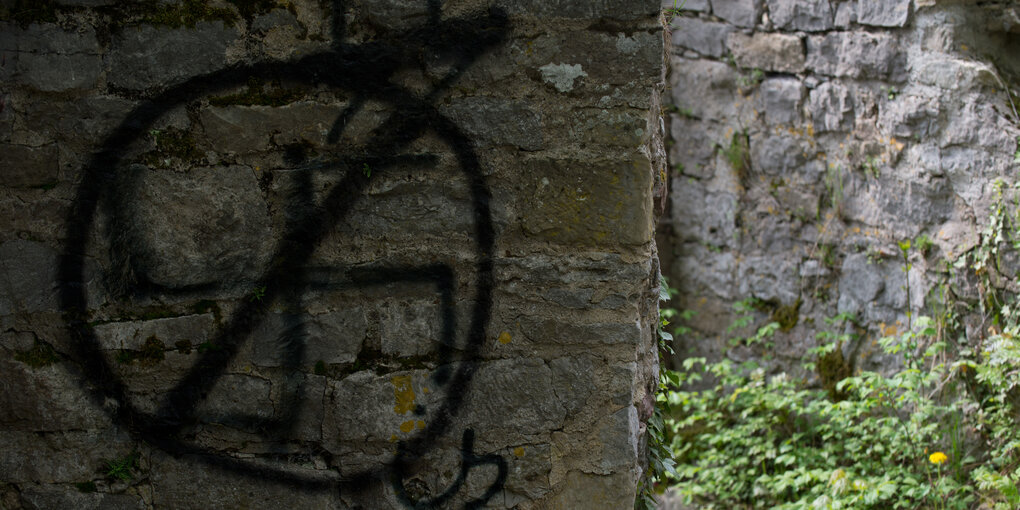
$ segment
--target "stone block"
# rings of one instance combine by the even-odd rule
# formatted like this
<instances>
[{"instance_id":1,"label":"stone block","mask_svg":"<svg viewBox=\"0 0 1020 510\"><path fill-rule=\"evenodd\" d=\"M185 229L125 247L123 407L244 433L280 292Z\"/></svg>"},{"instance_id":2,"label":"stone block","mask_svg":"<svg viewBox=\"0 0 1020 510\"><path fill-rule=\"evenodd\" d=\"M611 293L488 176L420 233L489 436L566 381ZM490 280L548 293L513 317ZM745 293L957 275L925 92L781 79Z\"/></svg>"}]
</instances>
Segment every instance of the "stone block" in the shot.
<instances>
[{"instance_id":1,"label":"stone block","mask_svg":"<svg viewBox=\"0 0 1020 510\"><path fill-rule=\"evenodd\" d=\"M635 20L645 18L654 18L659 12L661 0L640 0L636 2L629 0L597 0L589 2L576 2L572 0L499 0L495 5L507 10L509 14L517 16L529 16L541 19L558 18L585 19L607 18L621 20Z\"/></svg>"},{"instance_id":2,"label":"stone block","mask_svg":"<svg viewBox=\"0 0 1020 510\"><path fill-rule=\"evenodd\" d=\"M800 139L786 133L778 134L753 134L750 138L751 159L756 165L755 169L771 176L781 176L790 174L798 170L808 161L809 157L806 144Z\"/></svg>"},{"instance_id":3,"label":"stone block","mask_svg":"<svg viewBox=\"0 0 1020 510\"><path fill-rule=\"evenodd\" d=\"M303 484L286 479L225 469L215 462L193 456L174 457L158 451L151 455L149 479L152 487L152 502L154 507L202 510L214 508L342 508L339 491L331 483ZM336 476L332 471L295 467L290 470L295 476L328 481Z\"/></svg>"},{"instance_id":4,"label":"stone block","mask_svg":"<svg viewBox=\"0 0 1020 510\"><path fill-rule=\"evenodd\" d=\"M527 235L561 243L632 245L644 244L651 239L651 170L647 159L636 157L632 162L623 164L570 160L532 160L524 164L525 174L533 181L526 184L527 190L521 194L521 203L517 204L523 230Z\"/></svg>"},{"instance_id":5,"label":"stone block","mask_svg":"<svg viewBox=\"0 0 1020 510\"><path fill-rule=\"evenodd\" d=\"M64 101L54 101L49 99L39 98L27 104L24 114L26 124L43 138L51 140L58 140L64 147L72 147L90 153L100 141L112 131L124 118L136 102L114 96L99 95Z\"/></svg>"},{"instance_id":6,"label":"stone block","mask_svg":"<svg viewBox=\"0 0 1020 510\"><path fill-rule=\"evenodd\" d=\"M633 405L629 405L624 408L601 420L602 424L597 433L602 452L599 467L607 473L625 471L637 464L638 456L639 430L640 425L637 410Z\"/></svg>"},{"instance_id":7,"label":"stone block","mask_svg":"<svg viewBox=\"0 0 1020 510\"><path fill-rule=\"evenodd\" d=\"M632 508L637 485L637 476L629 472L620 472L609 475L590 474L579 471L568 471L557 495L553 497L545 508L552 510L567 510L592 507L597 508Z\"/></svg>"},{"instance_id":8,"label":"stone block","mask_svg":"<svg viewBox=\"0 0 1020 510\"><path fill-rule=\"evenodd\" d=\"M119 205L132 221L130 237L118 238L114 249L127 252L134 261L133 269L143 272L140 276L153 283L173 288L191 285L235 285L258 278L275 249L266 204L255 176L250 168L238 166L201 168L185 173L153 169L134 164L128 171L135 186L131 195L120 198L125 202Z\"/></svg>"},{"instance_id":9,"label":"stone block","mask_svg":"<svg viewBox=\"0 0 1020 510\"><path fill-rule=\"evenodd\" d=\"M691 60L675 58L672 61L671 89L673 103L679 108L685 110L698 119L723 119L734 115L736 111L733 99L737 92L738 72L732 67L720 62L709 60Z\"/></svg>"},{"instance_id":10,"label":"stone block","mask_svg":"<svg viewBox=\"0 0 1020 510\"><path fill-rule=\"evenodd\" d=\"M124 457L134 450L135 445L125 433L109 429L94 429L86 431L70 431L41 434L0 429L0 444L4 445L4 455L0 455L0 479L8 483L27 484L74 483L94 479L97 473L109 460Z\"/></svg>"},{"instance_id":11,"label":"stone block","mask_svg":"<svg viewBox=\"0 0 1020 510\"><path fill-rule=\"evenodd\" d=\"M834 27L844 29L850 28L851 25L857 21L857 15L856 4L852 2L842 2L837 5L834 18Z\"/></svg>"},{"instance_id":12,"label":"stone block","mask_svg":"<svg viewBox=\"0 0 1020 510\"><path fill-rule=\"evenodd\" d=\"M814 32L828 30L833 28L833 11L829 0L768 0L769 14L771 20L777 28L784 30Z\"/></svg>"},{"instance_id":13,"label":"stone block","mask_svg":"<svg viewBox=\"0 0 1020 510\"><path fill-rule=\"evenodd\" d=\"M480 365L472 380L471 391L466 397L461 412L463 427L484 431L488 437L499 437L503 440L515 441L521 440L523 436L539 434L562 427L566 412L552 385L552 372L542 359L497 360Z\"/></svg>"},{"instance_id":14,"label":"stone block","mask_svg":"<svg viewBox=\"0 0 1020 510\"><path fill-rule=\"evenodd\" d=\"M75 429L81 430L101 428L107 426L108 420L103 410L93 406L79 387L79 382L58 363L40 367L33 367L16 360L0 359L0 408L0 425L6 430L41 432ZM30 345L17 351L24 352L35 347Z\"/></svg>"},{"instance_id":15,"label":"stone block","mask_svg":"<svg viewBox=\"0 0 1020 510\"><path fill-rule=\"evenodd\" d=\"M125 27L114 38L110 52L110 68L108 80L112 87L136 90L163 87L222 68L226 63L226 50L238 37L237 29L225 26L220 22L202 22L197 23L194 29L171 29L166 27L146 25Z\"/></svg>"},{"instance_id":16,"label":"stone block","mask_svg":"<svg viewBox=\"0 0 1020 510\"><path fill-rule=\"evenodd\" d=\"M383 354L402 357L427 355L435 352L442 335L442 321L440 305L432 300L389 300L380 311L380 326L381 348Z\"/></svg>"},{"instance_id":17,"label":"stone block","mask_svg":"<svg viewBox=\"0 0 1020 510\"><path fill-rule=\"evenodd\" d=\"M362 308L355 306L340 310L296 316L277 312L267 313L253 334L252 343L252 362L259 366L268 367L286 366L296 361L303 366L313 366L319 361L328 364L353 363L360 352L368 331L367 321ZM303 342L303 355L301 360L289 360L289 354L298 342ZM303 336L297 337L303 330Z\"/></svg>"},{"instance_id":18,"label":"stone block","mask_svg":"<svg viewBox=\"0 0 1020 510\"><path fill-rule=\"evenodd\" d=\"M693 17L680 16L674 19L672 23L672 43L675 47L693 50L705 56L720 57L724 56L726 52L726 40L728 36L734 29L732 25L708 21Z\"/></svg>"},{"instance_id":19,"label":"stone block","mask_svg":"<svg viewBox=\"0 0 1020 510\"><path fill-rule=\"evenodd\" d=\"M682 11L709 12L711 8L708 0L688 0L685 2L682 0L661 0L661 9L674 9L682 7Z\"/></svg>"},{"instance_id":20,"label":"stone block","mask_svg":"<svg viewBox=\"0 0 1020 510\"><path fill-rule=\"evenodd\" d=\"M440 112L447 116L462 128L478 147L510 146L529 151L534 151L543 148L542 115L525 103L485 97L467 97L454 100L447 105L440 108Z\"/></svg>"},{"instance_id":21,"label":"stone block","mask_svg":"<svg viewBox=\"0 0 1020 510\"><path fill-rule=\"evenodd\" d=\"M9 293L11 304L10 313L18 312L22 313L53 312L58 310L58 284L57 280L59 255L52 248L35 242L20 240L12 240L0 245L0 287Z\"/></svg>"},{"instance_id":22,"label":"stone block","mask_svg":"<svg viewBox=\"0 0 1020 510\"><path fill-rule=\"evenodd\" d=\"M727 40L727 46L732 51L737 64L742 68L757 69L774 72L795 73L804 70L805 56L803 43L798 36L776 33L764 33L760 32L750 36L740 33L731 33Z\"/></svg>"},{"instance_id":23,"label":"stone block","mask_svg":"<svg viewBox=\"0 0 1020 510\"><path fill-rule=\"evenodd\" d=\"M879 125L886 133L901 139L916 137L927 139L936 134L939 128L937 120L941 109L940 102L937 97L928 97L913 95L901 94L894 99L880 104Z\"/></svg>"},{"instance_id":24,"label":"stone block","mask_svg":"<svg viewBox=\"0 0 1020 510\"><path fill-rule=\"evenodd\" d=\"M801 117L801 109L805 88L800 80L788 78L771 78L763 81L759 87L761 104L760 108L764 113L766 124L779 124L796 125L800 123Z\"/></svg>"},{"instance_id":25,"label":"stone block","mask_svg":"<svg viewBox=\"0 0 1020 510\"><path fill-rule=\"evenodd\" d=\"M587 402L591 398L596 396L594 389L596 385L595 374L596 366L592 357L588 355L577 355L568 357L557 358L549 362L551 373L551 385L566 413L566 420L571 419Z\"/></svg>"},{"instance_id":26,"label":"stone block","mask_svg":"<svg viewBox=\"0 0 1020 510\"><path fill-rule=\"evenodd\" d=\"M738 295L747 296L753 296L765 300L776 299L783 303L793 303L799 295L798 267L798 260L770 254L759 256L749 256L740 260L736 280L738 287Z\"/></svg>"},{"instance_id":27,"label":"stone block","mask_svg":"<svg viewBox=\"0 0 1020 510\"><path fill-rule=\"evenodd\" d=\"M0 186L15 188L25 188L51 186L57 183L59 171L59 158L57 145L53 144L38 147L10 144L0 144Z\"/></svg>"},{"instance_id":28,"label":"stone block","mask_svg":"<svg viewBox=\"0 0 1020 510\"><path fill-rule=\"evenodd\" d=\"M339 380L328 380L325 392L325 412L323 424L323 439L325 448L335 454L352 451L368 443L387 445L398 440L406 440L425 429L450 395L444 386L436 383L427 372L419 370L378 375L370 371L357 372ZM452 389L454 397L461 398L456 389ZM473 392L478 386L472 385Z\"/></svg>"},{"instance_id":29,"label":"stone block","mask_svg":"<svg viewBox=\"0 0 1020 510\"><path fill-rule=\"evenodd\" d=\"M140 496L127 494L97 493L84 493L73 487L65 487L27 486L20 493L20 502L25 510L46 510L58 508L72 508L82 510L142 510L148 507Z\"/></svg>"},{"instance_id":30,"label":"stone block","mask_svg":"<svg viewBox=\"0 0 1020 510\"><path fill-rule=\"evenodd\" d=\"M864 25L883 27L902 27L906 25L909 16L910 6L910 0L857 0L857 23Z\"/></svg>"},{"instance_id":31,"label":"stone block","mask_svg":"<svg viewBox=\"0 0 1020 510\"><path fill-rule=\"evenodd\" d=\"M902 80L905 76L905 55L900 53L898 41L894 35L885 33L855 32L838 32L825 35L809 36L807 42L807 68L820 74L841 77L887 79L894 81Z\"/></svg>"},{"instance_id":32,"label":"stone block","mask_svg":"<svg viewBox=\"0 0 1020 510\"><path fill-rule=\"evenodd\" d=\"M96 325L94 331L101 348L109 350L119 349L140 350L150 337L155 337L169 347L180 341L187 341L191 345L195 346L211 340L215 332L215 322L212 314L203 314L141 321L112 322Z\"/></svg>"},{"instance_id":33,"label":"stone block","mask_svg":"<svg viewBox=\"0 0 1020 510\"><path fill-rule=\"evenodd\" d=\"M759 22L762 10L762 0L711 0L713 14L734 25L741 27L753 27Z\"/></svg>"},{"instance_id":34,"label":"stone block","mask_svg":"<svg viewBox=\"0 0 1020 510\"><path fill-rule=\"evenodd\" d=\"M849 131L853 129L855 118L853 100L847 87L838 83L830 82L824 82L809 93L809 108L812 113L812 119L815 132L820 133L839 131Z\"/></svg>"},{"instance_id":35,"label":"stone block","mask_svg":"<svg viewBox=\"0 0 1020 510\"><path fill-rule=\"evenodd\" d=\"M54 25L46 24L35 24L25 28L11 27L0 30L0 54L4 55L5 65L0 66L0 81L7 83L23 83L40 91L53 92L90 88L94 87L103 71L103 63L95 31L89 28L80 31L68 32Z\"/></svg>"},{"instance_id":36,"label":"stone block","mask_svg":"<svg viewBox=\"0 0 1020 510\"><path fill-rule=\"evenodd\" d=\"M327 145L326 138L333 124L343 111L342 106L318 104L303 101L277 107L265 106L238 106L210 107L201 111L200 120L205 137L200 143L218 152L240 154L269 150L271 144L282 145L297 143L309 143L315 146L323 147ZM354 117L366 117L371 113L360 113Z\"/></svg>"},{"instance_id":37,"label":"stone block","mask_svg":"<svg viewBox=\"0 0 1020 510\"><path fill-rule=\"evenodd\" d=\"M682 180L672 190L672 222L675 235L681 240L707 243L715 247L730 246L735 242L736 228L737 196L729 193L708 191L699 181Z\"/></svg>"}]
</instances>

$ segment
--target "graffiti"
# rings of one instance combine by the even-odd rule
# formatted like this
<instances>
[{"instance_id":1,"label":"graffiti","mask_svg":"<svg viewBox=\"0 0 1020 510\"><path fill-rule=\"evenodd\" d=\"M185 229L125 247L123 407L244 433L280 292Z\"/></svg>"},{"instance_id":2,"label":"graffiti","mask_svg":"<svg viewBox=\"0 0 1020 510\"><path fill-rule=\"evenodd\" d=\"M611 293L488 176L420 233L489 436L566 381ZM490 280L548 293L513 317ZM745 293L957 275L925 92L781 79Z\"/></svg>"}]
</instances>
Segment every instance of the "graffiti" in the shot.
<instances>
[{"instance_id":1,"label":"graffiti","mask_svg":"<svg viewBox=\"0 0 1020 510\"><path fill-rule=\"evenodd\" d=\"M332 48L297 60L233 66L172 85L132 110L102 143L83 169L81 181L68 221L67 239L60 267L61 307L92 396L135 438L157 448L231 471L308 489L354 491L387 480L402 504L420 509L447 505L463 488L469 471L480 466L495 466L496 475L482 495L468 495L467 508L481 507L501 489L508 472L502 457L475 453L473 430L456 430L454 418L463 410L492 308L494 229L490 208L490 193L471 142L451 120L441 114L432 102L481 55L505 40L509 25L505 14L497 10L444 20L437 0L427 0L428 22L397 37L358 44L345 42L344 1L333 0ZM242 87L253 78L268 82L279 79L342 91L350 98L326 137L333 149L325 154L306 154L299 146L288 147L286 158L296 182L288 197L282 234L276 241L267 267L249 281L245 299L237 299L205 349L150 411L132 403L130 386L105 356L92 319L85 270L88 254L97 250L96 243L108 243L109 263L106 273L115 297L128 301L155 295L174 295L197 299L215 298L226 287L209 284L173 285L150 277L147 257L137 256L146 239L136 234L138 218L128 203L139 187L138 173L129 169L129 149L174 109ZM237 413L219 420L271 440L287 440L295 429L305 377L300 372L311 337L304 320L308 289L367 289L394 284L432 285L438 295L439 327L433 385L444 390L445 398L430 412L430 422L396 444L391 460L371 469L302 470L283 462L274 464L233 457L198 443L184 433L203 418L200 408L207 395L273 310L281 310L282 332L277 340L284 375L279 382L285 406L270 417ZM473 223L473 301L460 334L454 296L458 278L451 264L372 263L351 267L314 267L312 254L366 197L371 185L396 167L437 165L435 156L403 154L404 150L424 135L439 139L448 148L467 187ZM460 437L459 473L452 484L435 495L408 490L405 483L422 468L427 453L443 438ZM392 76L413 63L423 51L453 59L448 71L424 93L397 85ZM370 142L358 147L343 146L343 135L350 121L371 102L387 105L388 116L371 133ZM312 175L328 174L339 179L324 192L313 190ZM419 404L412 413L423 416L427 410Z\"/></svg>"}]
</instances>

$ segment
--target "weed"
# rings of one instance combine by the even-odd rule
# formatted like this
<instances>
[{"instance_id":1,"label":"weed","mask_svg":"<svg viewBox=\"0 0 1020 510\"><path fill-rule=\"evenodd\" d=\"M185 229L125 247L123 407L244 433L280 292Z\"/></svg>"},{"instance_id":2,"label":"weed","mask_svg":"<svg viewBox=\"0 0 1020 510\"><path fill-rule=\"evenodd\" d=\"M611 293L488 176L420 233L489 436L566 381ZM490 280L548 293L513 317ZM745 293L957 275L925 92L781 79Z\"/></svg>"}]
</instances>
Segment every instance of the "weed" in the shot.
<instances>
[{"instance_id":1,"label":"weed","mask_svg":"<svg viewBox=\"0 0 1020 510\"><path fill-rule=\"evenodd\" d=\"M731 137L729 145L721 150L732 168L736 173L740 181L745 180L750 169L750 155L749 138L746 131L741 130L734 133Z\"/></svg>"},{"instance_id":2,"label":"weed","mask_svg":"<svg viewBox=\"0 0 1020 510\"><path fill-rule=\"evenodd\" d=\"M254 288L251 296L249 299L250 302L257 302L255 301L261 302L265 295L267 288L266 286L260 286L255 288Z\"/></svg>"},{"instance_id":3,"label":"weed","mask_svg":"<svg viewBox=\"0 0 1020 510\"><path fill-rule=\"evenodd\" d=\"M362 171L363 173L366 177L370 177L371 175L371 170L368 164L369 163L364 163Z\"/></svg>"},{"instance_id":4,"label":"weed","mask_svg":"<svg viewBox=\"0 0 1020 510\"><path fill-rule=\"evenodd\" d=\"M121 458L106 461L104 467L106 477L115 481L130 481L134 476L134 472L137 468L137 464L139 457L138 452L133 452Z\"/></svg>"},{"instance_id":5,"label":"weed","mask_svg":"<svg viewBox=\"0 0 1020 510\"><path fill-rule=\"evenodd\" d=\"M752 89L756 87L764 80L765 74L761 69L755 68L740 76L737 81L739 88L744 89Z\"/></svg>"},{"instance_id":6,"label":"weed","mask_svg":"<svg viewBox=\"0 0 1020 510\"><path fill-rule=\"evenodd\" d=\"M831 163L827 168L823 183L825 187L827 196L829 197L829 203L832 210L837 212L837 216L841 212L844 198L844 173L842 167Z\"/></svg>"},{"instance_id":7,"label":"weed","mask_svg":"<svg viewBox=\"0 0 1020 510\"><path fill-rule=\"evenodd\" d=\"M928 235L924 234L920 234L914 241L914 246L923 257L927 257L930 253L933 247L934 247L934 243Z\"/></svg>"}]
</instances>

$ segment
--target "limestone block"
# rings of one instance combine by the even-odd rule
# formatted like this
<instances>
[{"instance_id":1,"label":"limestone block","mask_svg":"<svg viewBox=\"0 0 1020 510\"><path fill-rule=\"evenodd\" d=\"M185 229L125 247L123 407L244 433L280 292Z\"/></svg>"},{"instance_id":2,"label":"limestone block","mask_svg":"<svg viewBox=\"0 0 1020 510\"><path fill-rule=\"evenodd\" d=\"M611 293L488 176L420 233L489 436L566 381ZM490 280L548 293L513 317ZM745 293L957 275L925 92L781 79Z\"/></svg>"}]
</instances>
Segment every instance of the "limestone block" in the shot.
<instances>
[{"instance_id":1,"label":"limestone block","mask_svg":"<svg viewBox=\"0 0 1020 510\"><path fill-rule=\"evenodd\" d=\"M74 487L60 488L51 488L36 486L26 486L20 493L20 502L26 510L44 510L56 508L73 508L83 510L141 510L147 507L143 499L137 495L102 493L83 493Z\"/></svg>"},{"instance_id":2,"label":"limestone block","mask_svg":"<svg viewBox=\"0 0 1020 510\"><path fill-rule=\"evenodd\" d=\"M726 40L728 36L734 29L732 25L708 21L692 17L681 16L674 19L672 23L672 43L675 47L694 50L703 55L715 57L722 57L726 51Z\"/></svg>"},{"instance_id":3,"label":"limestone block","mask_svg":"<svg viewBox=\"0 0 1020 510\"><path fill-rule=\"evenodd\" d=\"M114 37L110 55L110 70L108 79L111 86L134 90L162 87L219 69L226 64L226 49L239 36L235 28L224 26L222 22L204 22L197 22L195 29L173 29L148 25L126 27Z\"/></svg>"},{"instance_id":4,"label":"limestone block","mask_svg":"<svg viewBox=\"0 0 1020 510\"><path fill-rule=\"evenodd\" d=\"M295 317L280 313L267 313L252 336L252 362L259 366L268 367L284 366L295 361L287 357L297 342L303 342L304 348L302 359L296 361L305 366L312 366L319 361L328 364L338 364L354 362L362 347L368 328L363 309L357 306L351 306L344 309ZM304 336L300 338L295 337L303 330Z\"/></svg>"},{"instance_id":5,"label":"limestone block","mask_svg":"<svg viewBox=\"0 0 1020 510\"><path fill-rule=\"evenodd\" d=\"M903 27L907 22L910 9L910 0L857 0L857 22L863 25L886 27Z\"/></svg>"},{"instance_id":6,"label":"limestone block","mask_svg":"<svg viewBox=\"0 0 1020 510\"><path fill-rule=\"evenodd\" d=\"M135 259L135 269L143 271L147 281L168 286L200 285L215 282L230 285L257 278L272 255L273 247L267 208L255 176L250 168L238 166L202 168L186 173L152 169L135 164L130 169L136 192L131 197L125 197L122 206L133 222L132 239L115 248L128 251Z\"/></svg>"},{"instance_id":7,"label":"limestone block","mask_svg":"<svg viewBox=\"0 0 1020 510\"><path fill-rule=\"evenodd\" d=\"M763 81L760 86L761 109L764 113L766 124L781 124L796 125L800 123L801 117L801 109L805 88L800 80L788 78L771 78Z\"/></svg>"},{"instance_id":8,"label":"limestone block","mask_svg":"<svg viewBox=\"0 0 1020 510\"><path fill-rule=\"evenodd\" d=\"M73 483L94 479L98 470L109 460L124 457L136 447L127 434L113 429L93 429L86 431L70 431L41 434L20 431L0 430L0 444L4 444L4 455L0 456L0 478L8 483L26 484L37 483Z\"/></svg>"},{"instance_id":9,"label":"limestone block","mask_svg":"<svg viewBox=\"0 0 1020 510\"><path fill-rule=\"evenodd\" d=\"M24 188L50 186L56 184L59 171L59 164L58 147L54 144L37 147L12 144L0 144L0 186L15 188Z\"/></svg>"},{"instance_id":10,"label":"limestone block","mask_svg":"<svg viewBox=\"0 0 1020 510\"><path fill-rule=\"evenodd\" d=\"M758 23L761 16L762 8L762 0L711 0L713 14L734 25L741 27L753 27Z\"/></svg>"},{"instance_id":11,"label":"limestone block","mask_svg":"<svg viewBox=\"0 0 1020 510\"><path fill-rule=\"evenodd\" d=\"M856 23L857 17L857 12L856 5L852 2L842 2L837 5L834 18L834 27L844 29L850 28L851 24Z\"/></svg>"},{"instance_id":12,"label":"limestone block","mask_svg":"<svg viewBox=\"0 0 1020 510\"><path fill-rule=\"evenodd\" d=\"M881 104L879 114L879 126L888 134L903 139L915 137L927 138L936 134L939 128L937 120L941 109L939 98L914 95L902 94L892 100Z\"/></svg>"},{"instance_id":13,"label":"limestone block","mask_svg":"<svg viewBox=\"0 0 1020 510\"><path fill-rule=\"evenodd\" d=\"M81 430L103 428L108 422L104 411L90 404L86 396L79 388L79 382L59 363L34 368L15 359L0 359L0 413L0 425L6 430L15 430L41 432L74 429ZM34 347L30 343L21 353Z\"/></svg>"},{"instance_id":14,"label":"limestone block","mask_svg":"<svg viewBox=\"0 0 1020 510\"><path fill-rule=\"evenodd\" d=\"M214 318L212 314L203 314L139 321L112 322L96 325L94 331L101 348L110 350L118 349L141 350L147 340L151 337L155 337L168 346L173 346L176 342L184 340L190 344L196 346L211 340L215 329Z\"/></svg>"},{"instance_id":15,"label":"limestone block","mask_svg":"<svg viewBox=\"0 0 1020 510\"><path fill-rule=\"evenodd\" d=\"M803 41L797 36L777 33L764 33L760 32L750 36L740 33L731 33L727 40L727 45L732 52L737 63L741 68L756 69L775 72L797 73L804 69L805 57Z\"/></svg>"},{"instance_id":16,"label":"limestone block","mask_svg":"<svg viewBox=\"0 0 1020 510\"><path fill-rule=\"evenodd\" d=\"M807 68L821 74L842 77L888 79L895 81L904 79L905 56L900 53L898 41L894 35L885 33L855 32L838 32L824 35L809 36L807 40Z\"/></svg>"},{"instance_id":17,"label":"limestone block","mask_svg":"<svg viewBox=\"0 0 1020 510\"><path fill-rule=\"evenodd\" d=\"M426 355L435 352L441 337L441 311L439 305L430 300L389 300L380 311L380 325L381 349L383 354L401 357Z\"/></svg>"},{"instance_id":18,"label":"limestone block","mask_svg":"<svg viewBox=\"0 0 1020 510\"><path fill-rule=\"evenodd\" d=\"M853 129L855 118L853 101L849 89L844 85L833 82L825 82L810 92L809 101L809 108L812 113L812 119L815 132L820 133L836 131L848 131Z\"/></svg>"},{"instance_id":19,"label":"limestone block","mask_svg":"<svg viewBox=\"0 0 1020 510\"><path fill-rule=\"evenodd\" d=\"M206 108L200 112L200 121L204 134L203 144L219 152L240 154L267 150L273 142L280 145L305 142L318 146L327 146L326 138L333 124L343 110L341 106L316 104L308 102L298 102L277 107L265 106L231 106ZM371 115L359 113L356 117Z\"/></svg>"},{"instance_id":20,"label":"limestone block","mask_svg":"<svg viewBox=\"0 0 1020 510\"><path fill-rule=\"evenodd\" d=\"M707 243L713 246L730 246L735 242L736 226L737 196L724 192L714 192L707 190L701 183L690 181L683 182L672 190L673 198L672 220L675 234L682 240Z\"/></svg>"},{"instance_id":21,"label":"limestone block","mask_svg":"<svg viewBox=\"0 0 1020 510\"><path fill-rule=\"evenodd\" d=\"M484 97L468 97L451 101L449 105L441 107L440 111L460 126L478 147L486 147L508 145L529 151L540 150L543 146L542 115L525 103Z\"/></svg>"},{"instance_id":22,"label":"limestone block","mask_svg":"<svg viewBox=\"0 0 1020 510\"><path fill-rule=\"evenodd\" d=\"M7 83L23 83L40 91L53 92L91 88L96 84L104 69L98 40L95 31L90 28L71 32L49 24L35 24L25 28L6 26L0 30L0 53L4 56L5 64L0 67L0 81Z\"/></svg>"},{"instance_id":23,"label":"limestone block","mask_svg":"<svg viewBox=\"0 0 1020 510\"><path fill-rule=\"evenodd\" d=\"M813 32L833 29L833 11L829 0L768 0L769 14L771 20L777 28L784 30Z\"/></svg>"},{"instance_id":24,"label":"limestone block","mask_svg":"<svg viewBox=\"0 0 1020 510\"><path fill-rule=\"evenodd\" d=\"M673 102L678 108L688 110L695 117L702 119L722 119L733 115L736 108L733 103L733 98L736 93L739 74L732 67L720 62L709 60L692 60L673 58L672 63L674 71L671 77L671 83Z\"/></svg>"},{"instance_id":25,"label":"limestone block","mask_svg":"<svg viewBox=\"0 0 1020 510\"><path fill-rule=\"evenodd\" d=\"M526 173L531 179L518 207L523 229L526 234L561 243L583 243L587 244L616 243L628 245L643 244L651 239L651 174L648 160L637 156L631 163L603 163L566 160L537 160L526 163ZM643 201L636 197L649 197Z\"/></svg>"},{"instance_id":26,"label":"limestone block","mask_svg":"<svg viewBox=\"0 0 1020 510\"><path fill-rule=\"evenodd\" d=\"M787 133L782 132L777 134L768 133L764 134L753 134L750 138L751 159L755 165L755 169L771 176L782 176L799 170L809 160L808 148L802 140Z\"/></svg>"},{"instance_id":27,"label":"limestone block","mask_svg":"<svg viewBox=\"0 0 1020 510\"><path fill-rule=\"evenodd\" d=\"M303 508L341 508L339 491L332 484L324 483L317 486L313 484L297 485L293 482L224 469L212 462L191 456L176 457L157 451L152 454L150 462L150 479L152 487L153 507L176 508L192 510L204 510L210 508L283 508L293 506ZM310 468L293 468L294 475L315 479L330 480L325 474L321 474Z\"/></svg>"},{"instance_id":28,"label":"limestone block","mask_svg":"<svg viewBox=\"0 0 1020 510\"><path fill-rule=\"evenodd\" d=\"M622 20L632 20L656 15L660 7L660 0L598 0L590 2L578 2L571 0L499 0L496 5L506 9L511 15L526 16L531 16L542 19L546 19L559 17L576 19L581 18L606 18Z\"/></svg>"}]
</instances>

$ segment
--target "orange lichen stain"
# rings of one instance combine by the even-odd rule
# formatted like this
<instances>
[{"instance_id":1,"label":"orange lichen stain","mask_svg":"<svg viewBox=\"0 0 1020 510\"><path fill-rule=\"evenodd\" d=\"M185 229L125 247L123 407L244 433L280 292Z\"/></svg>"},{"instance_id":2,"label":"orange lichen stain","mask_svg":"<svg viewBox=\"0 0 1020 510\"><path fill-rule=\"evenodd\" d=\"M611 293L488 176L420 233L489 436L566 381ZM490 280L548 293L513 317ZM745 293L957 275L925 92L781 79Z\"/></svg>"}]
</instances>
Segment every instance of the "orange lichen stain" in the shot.
<instances>
[{"instance_id":1,"label":"orange lichen stain","mask_svg":"<svg viewBox=\"0 0 1020 510\"><path fill-rule=\"evenodd\" d=\"M525 450L524 447L518 447L513 450L514 455L519 458L523 458L525 454Z\"/></svg>"},{"instance_id":2,"label":"orange lichen stain","mask_svg":"<svg viewBox=\"0 0 1020 510\"><path fill-rule=\"evenodd\" d=\"M898 334L898 329L896 325L889 325L887 326L883 324L882 331L883 331L883 335L888 336L892 336Z\"/></svg>"},{"instance_id":3,"label":"orange lichen stain","mask_svg":"<svg viewBox=\"0 0 1020 510\"><path fill-rule=\"evenodd\" d=\"M425 427L425 423L423 420L419 420L415 422L415 427L420 430L423 430Z\"/></svg>"},{"instance_id":4,"label":"orange lichen stain","mask_svg":"<svg viewBox=\"0 0 1020 510\"><path fill-rule=\"evenodd\" d=\"M430 388L426 387L425 387L423 388L422 389L423 393L427 394L431 392Z\"/></svg>"},{"instance_id":5,"label":"orange lichen stain","mask_svg":"<svg viewBox=\"0 0 1020 510\"><path fill-rule=\"evenodd\" d=\"M506 344L510 343L512 339L511 335L508 332L504 331L499 334L498 341L502 344Z\"/></svg>"},{"instance_id":6,"label":"orange lichen stain","mask_svg":"<svg viewBox=\"0 0 1020 510\"><path fill-rule=\"evenodd\" d=\"M861 231L860 227L853 227L852 231L856 234L859 234Z\"/></svg>"},{"instance_id":7,"label":"orange lichen stain","mask_svg":"<svg viewBox=\"0 0 1020 510\"><path fill-rule=\"evenodd\" d=\"M415 426L414 420L409 420L402 423L399 428L400 428L401 432L406 433L410 433L414 428L414 424Z\"/></svg>"},{"instance_id":8,"label":"orange lichen stain","mask_svg":"<svg viewBox=\"0 0 1020 510\"><path fill-rule=\"evenodd\" d=\"M395 435L391 435L390 439L388 440L392 443L394 443L398 441L398 437Z\"/></svg>"},{"instance_id":9,"label":"orange lichen stain","mask_svg":"<svg viewBox=\"0 0 1020 510\"><path fill-rule=\"evenodd\" d=\"M395 405L394 409L397 414L405 414L414 410L415 393L412 387L412 376L395 376L390 380L394 386Z\"/></svg>"}]
</instances>

